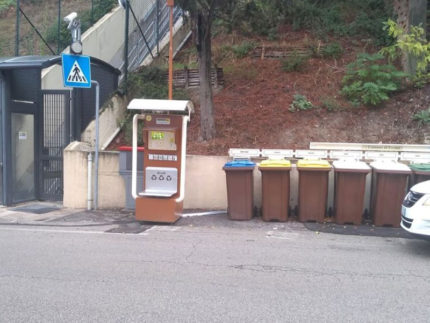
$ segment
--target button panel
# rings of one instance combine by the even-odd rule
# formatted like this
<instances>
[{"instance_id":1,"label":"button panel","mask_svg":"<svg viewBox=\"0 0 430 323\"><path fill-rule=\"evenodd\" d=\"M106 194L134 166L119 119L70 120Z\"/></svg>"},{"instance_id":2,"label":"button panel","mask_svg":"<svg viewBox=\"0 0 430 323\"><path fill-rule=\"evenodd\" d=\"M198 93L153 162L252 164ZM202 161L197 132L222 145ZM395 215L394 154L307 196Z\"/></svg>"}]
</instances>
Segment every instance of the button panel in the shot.
<instances>
[{"instance_id":1,"label":"button panel","mask_svg":"<svg viewBox=\"0 0 430 323\"><path fill-rule=\"evenodd\" d=\"M153 154L149 154L148 157L149 160L154 160L171 161L176 161L178 160L177 155L169 155Z\"/></svg>"}]
</instances>

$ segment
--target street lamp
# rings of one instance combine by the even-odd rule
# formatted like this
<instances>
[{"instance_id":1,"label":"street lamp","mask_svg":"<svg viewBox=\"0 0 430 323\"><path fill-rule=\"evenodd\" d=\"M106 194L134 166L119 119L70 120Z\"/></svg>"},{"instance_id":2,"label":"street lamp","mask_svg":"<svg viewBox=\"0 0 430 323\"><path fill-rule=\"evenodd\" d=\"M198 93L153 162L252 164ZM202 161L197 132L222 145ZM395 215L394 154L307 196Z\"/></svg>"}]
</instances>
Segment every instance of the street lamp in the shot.
<instances>
[{"instance_id":1,"label":"street lamp","mask_svg":"<svg viewBox=\"0 0 430 323\"><path fill-rule=\"evenodd\" d=\"M73 12L63 18L65 22L69 23L67 29L71 31L72 41L70 45L70 49L71 53L77 55L81 55L82 53L83 48L81 40L81 26L80 19L78 19L78 16L76 12Z\"/></svg>"}]
</instances>

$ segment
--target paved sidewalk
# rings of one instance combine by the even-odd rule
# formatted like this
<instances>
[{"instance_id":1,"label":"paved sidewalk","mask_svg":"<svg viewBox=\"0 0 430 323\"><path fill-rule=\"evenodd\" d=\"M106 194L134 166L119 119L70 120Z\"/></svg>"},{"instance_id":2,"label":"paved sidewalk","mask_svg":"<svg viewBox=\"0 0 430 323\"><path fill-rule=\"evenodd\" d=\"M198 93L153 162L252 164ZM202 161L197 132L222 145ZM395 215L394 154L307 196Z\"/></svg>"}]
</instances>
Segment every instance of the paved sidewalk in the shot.
<instances>
[{"instance_id":1,"label":"paved sidewalk","mask_svg":"<svg viewBox=\"0 0 430 323\"><path fill-rule=\"evenodd\" d=\"M122 209L92 210L64 208L61 203L43 202L30 202L11 207L0 207L0 225L13 225L61 228L72 228L82 230L95 230L99 232L139 234L158 224L135 221L134 211ZM284 223L278 222L265 222L258 218L254 218L248 221L231 221L225 212L205 213L194 213L188 210L187 215L183 217L174 224L165 226L191 226L213 228L251 229L256 230L271 230L275 232L309 230L318 234L323 233L401 238L414 239L414 236L399 228L383 227L375 227L371 224L355 225L339 225L330 222L324 223L301 223L294 219Z\"/></svg>"}]
</instances>

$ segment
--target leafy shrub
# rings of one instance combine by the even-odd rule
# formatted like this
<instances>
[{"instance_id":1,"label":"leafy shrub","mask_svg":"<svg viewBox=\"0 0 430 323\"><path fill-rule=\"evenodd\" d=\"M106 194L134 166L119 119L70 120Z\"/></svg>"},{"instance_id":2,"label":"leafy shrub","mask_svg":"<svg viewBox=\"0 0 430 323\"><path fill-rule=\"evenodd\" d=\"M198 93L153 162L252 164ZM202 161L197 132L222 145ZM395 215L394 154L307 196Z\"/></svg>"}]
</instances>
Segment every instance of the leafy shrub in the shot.
<instances>
[{"instance_id":1,"label":"leafy shrub","mask_svg":"<svg viewBox=\"0 0 430 323\"><path fill-rule=\"evenodd\" d=\"M276 39L278 35L277 30L279 26L284 20L284 11L287 6L286 1L280 0L256 0L252 1L247 1L245 5L242 8L242 14L240 15L242 23L241 27L263 36L267 36L271 39Z\"/></svg>"},{"instance_id":2,"label":"leafy shrub","mask_svg":"<svg viewBox=\"0 0 430 323\"><path fill-rule=\"evenodd\" d=\"M299 94L295 94L293 98L293 102L290 105L289 111L293 112L298 111L302 111L312 109L314 108L314 106L311 102L307 100L306 96Z\"/></svg>"},{"instance_id":3,"label":"leafy shrub","mask_svg":"<svg viewBox=\"0 0 430 323\"><path fill-rule=\"evenodd\" d=\"M8 10L11 6L15 5L16 1L14 0L0 0L0 15L4 12Z\"/></svg>"},{"instance_id":4,"label":"leafy shrub","mask_svg":"<svg viewBox=\"0 0 430 323\"><path fill-rule=\"evenodd\" d=\"M330 112L333 112L341 109L341 107L337 101L334 98L330 97L326 97L322 99L322 107L326 109Z\"/></svg>"},{"instance_id":5,"label":"leafy shrub","mask_svg":"<svg viewBox=\"0 0 430 323\"><path fill-rule=\"evenodd\" d=\"M347 66L346 74L342 80L343 86L341 93L353 102L358 103L360 102L365 104L374 106L389 99L389 92L393 92L399 89L403 78L408 74L397 70L392 64L383 64L383 56L380 54L366 54L359 54L357 60Z\"/></svg>"},{"instance_id":6,"label":"leafy shrub","mask_svg":"<svg viewBox=\"0 0 430 323\"><path fill-rule=\"evenodd\" d=\"M418 121L420 124L429 123L430 123L430 110L423 110L417 113L413 116L413 119Z\"/></svg>"},{"instance_id":7,"label":"leafy shrub","mask_svg":"<svg viewBox=\"0 0 430 323\"><path fill-rule=\"evenodd\" d=\"M306 64L308 60L307 56L300 55L296 52L293 52L293 54L285 59L284 58L281 62L282 70L286 72L290 72L297 71L295 72L302 71Z\"/></svg>"},{"instance_id":8,"label":"leafy shrub","mask_svg":"<svg viewBox=\"0 0 430 323\"><path fill-rule=\"evenodd\" d=\"M231 46L231 49L236 58L243 58L247 56L249 52L253 50L256 46L253 42L244 41L240 44Z\"/></svg>"},{"instance_id":9,"label":"leafy shrub","mask_svg":"<svg viewBox=\"0 0 430 323\"><path fill-rule=\"evenodd\" d=\"M325 58L335 58L337 59L341 57L343 53L343 49L341 45L339 43L336 42L330 43L329 44L321 48L321 56Z\"/></svg>"},{"instance_id":10,"label":"leafy shrub","mask_svg":"<svg viewBox=\"0 0 430 323\"><path fill-rule=\"evenodd\" d=\"M391 61L400 57L403 52L409 55L416 59L416 67L411 67L412 76L412 80L414 84L420 87L427 83L430 77L430 73L428 73L428 66L430 62L430 43L427 41L424 28L420 26L411 26L408 33L390 18L385 24L384 30L387 30L389 36L394 38L395 42L390 46L385 47L381 49L380 53L386 56Z\"/></svg>"},{"instance_id":11,"label":"leafy shrub","mask_svg":"<svg viewBox=\"0 0 430 323\"><path fill-rule=\"evenodd\" d=\"M334 0L330 1L306 0L289 0L285 10L285 17L286 21L292 24L294 29L311 29L323 36L329 33L339 36L369 36L376 40L377 45L382 45L390 43L390 39L382 29L383 22L387 20L391 15L392 9L390 2L382 0L358 0L338 1Z\"/></svg>"}]
</instances>

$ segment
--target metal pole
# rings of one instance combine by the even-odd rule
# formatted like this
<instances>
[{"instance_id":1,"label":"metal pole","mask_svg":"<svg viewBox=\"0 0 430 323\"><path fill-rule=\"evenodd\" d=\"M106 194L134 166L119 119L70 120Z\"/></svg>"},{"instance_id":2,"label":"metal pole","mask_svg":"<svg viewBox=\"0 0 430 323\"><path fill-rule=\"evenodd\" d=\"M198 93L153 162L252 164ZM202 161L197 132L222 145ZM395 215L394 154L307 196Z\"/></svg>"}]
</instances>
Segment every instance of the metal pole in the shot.
<instances>
[{"instance_id":1,"label":"metal pole","mask_svg":"<svg viewBox=\"0 0 430 323\"><path fill-rule=\"evenodd\" d=\"M94 21L94 0L91 0L91 19L90 17L91 21L91 25L93 25Z\"/></svg>"},{"instance_id":2,"label":"metal pole","mask_svg":"<svg viewBox=\"0 0 430 323\"><path fill-rule=\"evenodd\" d=\"M15 48L15 56L19 56L19 52L20 30L20 0L17 0L16 3L16 29Z\"/></svg>"},{"instance_id":3,"label":"metal pole","mask_svg":"<svg viewBox=\"0 0 430 323\"><path fill-rule=\"evenodd\" d=\"M8 178L9 175L7 171L8 167L7 158L6 159L7 153L6 147L7 143L6 134L7 130L7 126L5 114L5 108L1 108L0 113L1 125L2 127L0 136L1 140L2 151L1 152L2 156L1 163L2 187L2 193L1 200L3 205L7 205L7 197L6 195L8 187L7 184L9 179ZM6 85L2 78L2 72L0 72L0 104L2 107L6 107L6 100L5 96L6 92Z\"/></svg>"},{"instance_id":4,"label":"metal pole","mask_svg":"<svg viewBox=\"0 0 430 323\"><path fill-rule=\"evenodd\" d=\"M98 206L98 177L99 155L99 84L97 81L93 80L92 79L91 83L96 85L96 101L95 108L96 122L95 129L96 127L95 142L95 170L94 191L94 210L97 210Z\"/></svg>"},{"instance_id":5,"label":"metal pole","mask_svg":"<svg viewBox=\"0 0 430 323\"><path fill-rule=\"evenodd\" d=\"M87 210L91 210L92 204L92 190L91 192L92 184L91 186L92 178L92 153L88 153L87 160Z\"/></svg>"},{"instance_id":6,"label":"metal pole","mask_svg":"<svg viewBox=\"0 0 430 323\"><path fill-rule=\"evenodd\" d=\"M124 83L125 87L124 90L126 94L127 92L128 84L128 54L129 34L129 4L127 0L126 2L126 6L125 11L126 9L125 15L126 13L125 20L125 33L124 52Z\"/></svg>"},{"instance_id":7,"label":"metal pole","mask_svg":"<svg viewBox=\"0 0 430 323\"><path fill-rule=\"evenodd\" d=\"M61 25L61 0L58 0L58 19L57 36L57 54L61 53L60 52L61 35L60 31Z\"/></svg>"},{"instance_id":8,"label":"metal pole","mask_svg":"<svg viewBox=\"0 0 430 323\"><path fill-rule=\"evenodd\" d=\"M159 33L160 17L159 18L160 5L159 0L156 0L156 34L157 52L157 56L159 56L159 43L160 37Z\"/></svg>"},{"instance_id":9,"label":"metal pole","mask_svg":"<svg viewBox=\"0 0 430 323\"><path fill-rule=\"evenodd\" d=\"M173 14L174 0L167 0L167 4L170 8L169 29L169 71L168 90L168 99L171 100L173 99Z\"/></svg>"}]
</instances>

